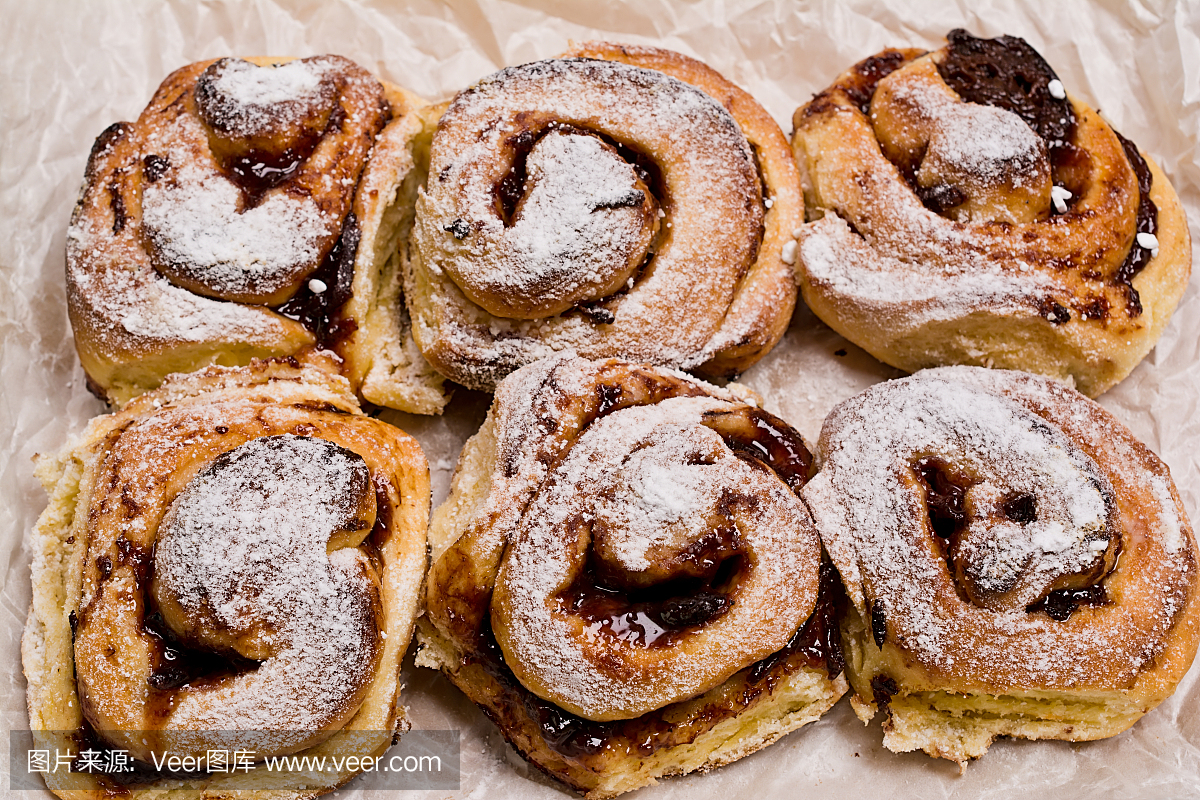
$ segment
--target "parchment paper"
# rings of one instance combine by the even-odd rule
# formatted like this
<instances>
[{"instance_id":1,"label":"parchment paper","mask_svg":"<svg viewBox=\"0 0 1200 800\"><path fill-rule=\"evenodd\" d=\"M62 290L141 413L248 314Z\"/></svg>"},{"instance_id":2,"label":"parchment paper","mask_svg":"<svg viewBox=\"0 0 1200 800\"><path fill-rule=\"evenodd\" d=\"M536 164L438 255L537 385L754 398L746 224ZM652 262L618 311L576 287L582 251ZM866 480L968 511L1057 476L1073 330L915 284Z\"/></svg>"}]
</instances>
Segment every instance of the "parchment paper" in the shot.
<instances>
[{"instance_id":1,"label":"parchment paper","mask_svg":"<svg viewBox=\"0 0 1200 800\"><path fill-rule=\"evenodd\" d=\"M766 0L636 0L584 3L562 0L365 2L138 3L4 0L0 5L0 499L0 709L8 729L28 726L18 644L29 603L29 556L22 544L46 498L31 473L33 454L58 449L104 407L86 391L67 322L63 285L65 228L92 141L110 122L135 119L166 74L191 61L228 55L342 54L434 101L502 67L556 55L573 39L602 38L666 46L699 57L754 94L789 133L791 112L850 64L889 45L935 48L953 27L964 26L980 36L1021 35L1042 52L1071 92L1089 102L1163 166L1183 200L1194 233L1200 224L1200 5L1145 2L1088 4L1063 0L1019 2L786 2ZM1197 667L1170 699L1121 736L1098 743L999 742L961 778L955 765L919 754L895 755L881 748L879 725L861 726L844 700L826 717L749 758L706 775L670 780L637 793L637 798L826 797L891 795L900 798L1048 796L1067 798L1200 797L1200 682ZM1200 299L1193 284L1156 349L1132 375L1100 400L1168 462L1193 520L1200 508L1200 418L1195 414L1200 383ZM836 402L896 373L838 337L801 307L783 343L744 377L772 409L815 440L823 417ZM565 797L564 790L525 764L478 711L439 675L408 665L406 698L416 728L462 730L463 782L455 797ZM462 392L442 419L388 413L383 417L418 436L434 470L434 504L443 500L458 450L486 413L488 396Z\"/></svg>"}]
</instances>

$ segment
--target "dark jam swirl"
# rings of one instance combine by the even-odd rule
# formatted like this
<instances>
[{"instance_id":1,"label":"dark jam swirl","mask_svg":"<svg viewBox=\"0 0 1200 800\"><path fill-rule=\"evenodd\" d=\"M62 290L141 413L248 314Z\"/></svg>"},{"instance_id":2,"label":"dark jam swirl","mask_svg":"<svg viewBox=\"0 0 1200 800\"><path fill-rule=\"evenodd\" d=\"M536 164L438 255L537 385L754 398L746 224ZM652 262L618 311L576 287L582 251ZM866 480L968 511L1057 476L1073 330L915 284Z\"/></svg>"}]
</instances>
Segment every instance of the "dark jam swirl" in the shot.
<instances>
[{"instance_id":1,"label":"dark jam swirl","mask_svg":"<svg viewBox=\"0 0 1200 800\"><path fill-rule=\"evenodd\" d=\"M355 331L356 326L351 320L336 319L336 312L351 298L355 263L362 233L356 216L352 211L344 223L342 234L322 263L295 295L276 309L280 314L298 321L315 334L321 346L332 347ZM313 290L313 281L318 281L326 287L319 293Z\"/></svg>"},{"instance_id":2,"label":"dark jam swirl","mask_svg":"<svg viewBox=\"0 0 1200 800\"><path fill-rule=\"evenodd\" d=\"M911 59L905 54L896 50L888 50L870 57L855 65L851 72L849 80L840 84L842 88L863 114L868 114L872 97L879 82L884 78L901 67Z\"/></svg>"},{"instance_id":3,"label":"dark jam swirl","mask_svg":"<svg viewBox=\"0 0 1200 800\"><path fill-rule=\"evenodd\" d=\"M294 296L275 308L277 312L302 324L316 336L321 347L332 347L355 331L356 325L350 321L337 319L337 312L351 297L354 268L362 231L353 210L344 219L341 235L316 270L303 282ZM219 160L223 173L241 190L246 210L259 205L270 191L287 185L325 137L342 133L347 121L347 112L341 103L326 95L320 102L333 104L323 130L301 128L291 145L278 153L257 149ZM214 89L213 81L223 60L205 71L197 82L196 99L204 119L224 136L237 136L237 123L245 122L246 112L230 106L228 99ZM390 106L381 98L382 112L373 131L376 136L392 116ZM147 179L153 182L160 169L147 161ZM227 131L220 123L233 120L233 128ZM313 280L324 286L320 291L313 291ZM352 193L358 191L356 186L349 189Z\"/></svg>"},{"instance_id":4,"label":"dark jam swirl","mask_svg":"<svg viewBox=\"0 0 1200 800\"><path fill-rule=\"evenodd\" d=\"M518 206L528 191L528 159L534 147L547 133L556 132L594 137L629 164L638 178L646 186L658 207L668 207L669 195L665 179L657 162L628 143L620 141L599 131L552 120L543 125L519 130L507 137L505 143L512 158L512 165L493 188L492 193L505 227L513 227ZM660 247L661 233L650 244L641 265L631 277L631 283L606 297L577 303L571 310L598 325L615 323L616 315L609 301L628 293L629 288L639 283ZM644 200L643 190L631 188L628 195L602 207L639 206ZM455 219L444 228L460 240L466 239L472 232L471 224L461 219Z\"/></svg>"},{"instance_id":5,"label":"dark jam swirl","mask_svg":"<svg viewBox=\"0 0 1200 800\"><path fill-rule=\"evenodd\" d=\"M760 462L777 475L797 495L813 474L813 457L796 431L777 417L761 409L749 408L741 412L747 423L737 430L721 430L724 440L731 449L742 458ZM717 415L710 413L709 418Z\"/></svg>"},{"instance_id":6,"label":"dark jam swirl","mask_svg":"<svg viewBox=\"0 0 1200 800\"><path fill-rule=\"evenodd\" d=\"M493 193L506 225L511 226L519 203L526 193L528 157L536 144L546 134L554 131L595 137L610 147L624 160L632 166L639 179L648 187L658 203L663 204L668 198L665 180L657 164L653 159L630 146L598 131L589 130L557 121L551 121L539 128L520 130L507 138L506 144L512 155L512 165L508 171L494 187ZM629 196L628 203L633 206L642 202L640 190L637 197Z\"/></svg>"},{"instance_id":7,"label":"dark jam swirl","mask_svg":"<svg viewBox=\"0 0 1200 800\"><path fill-rule=\"evenodd\" d=\"M726 612L734 604L731 595L746 567L740 536L731 520L694 542L670 569L675 578L649 588L633 589L623 586L619 575L606 575L604 567L590 560L587 569L560 595L565 607L611 636L650 647L673 646L682 636ZM735 455L775 474L797 495L812 475L814 458L797 432L780 419L763 410L747 406L728 411L706 412L705 423L712 426ZM627 405L629 400L618 387L599 384L597 419ZM730 507L746 500L730 495L726 500ZM571 524L584 524L580 518Z\"/></svg>"},{"instance_id":8,"label":"dark jam swirl","mask_svg":"<svg viewBox=\"0 0 1200 800\"><path fill-rule=\"evenodd\" d=\"M992 39L976 38L961 28L950 32L944 58L936 66L943 81L965 101L999 108L1017 115L1044 141L1049 156L1054 184L1069 189L1075 197L1084 192L1079 175L1091 168L1087 155L1076 147L1077 118L1073 106L1066 97L1055 97L1050 90L1051 81L1058 81L1056 73L1035 49L1020 37L1002 36Z\"/></svg>"},{"instance_id":9,"label":"dark jam swirl","mask_svg":"<svg viewBox=\"0 0 1200 800\"><path fill-rule=\"evenodd\" d=\"M1058 77L1038 52L1020 37L1003 36L992 39L975 38L960 28L949 33L945 59L938 66L939 74L952 89L966 101L1002 108L1019 116L1046 142L1056 185L1065 186L1078 196L1080 187L1075 176L1088 158L1076 146L1077 119L1072 105L1066 97L1056 98L1050 93L1049 84ZM1128 162L1137 179L1139 195L1136 223L1136 232L1157 233L1157 207L1150 198L1153 176L1136 145L1115 130ZM1126 307L1130 318L1142 314L1141 298L1131 282L1151 260L1151 251L1138 244L1135 238L1125 259L1112 279L1126 294ZM1082 311L1084 318L1103 319L1110 313L1106 307Z\"/></svg>"},{"instance_id":10,"label":"dark jam swirl","mask_svg":"<svg viewBox=\"0 0 1200 800\"><path fill-rule=\"evenodd\" d=\"M934 533L941 539L949 541L960 535L968 523L964 497L972 482L968 477L954 469L941 459L926 457L916 462L913 467L925 488L927 513Z\"/></svg>"},{"instance_id":11,"label":"dark jam swirl","mask_svg":"<svg viewBox=\"0 0 1200 800\"><path fill-rule=\"evenodd\" d=\"M954 553L958 541L970 523L966 501L966 494L975 481L945 461L935 457L924 457L913 464L914 472L924 489L926 510L936 542L952 576L956 575ZM1027 613L1044 612L1056 621L1066 621L1080 605L1097 606L1106 604L1109 600L1102 582L1081 588L1055 590L1026 608ZM1016 491L1000 502L1000 512L1010 521L1023 525L1035 522L1038 517L1036 498L1031 494ZM967 593L955 579L955 588L963 602L971 602ZM875 631L876 643L882 647L883 635ZM877 613L882 617L883 609L881 605Z\"/></svg>"},{"instance_id":12,"label":"dark jam swirl","mask_svg":"<svg viewBox=\"0 0 1200 800\"><path fill-rule=\"evenodd\" d=\"M1065 621L1081 606L1098 606L1107 604L1109 600L1103 584L1096 584L1080 589L1066 589L1053 591L1041 600L1029 606L1026 611L1030 613L1042 611L1056 621Z\"/></svg>"},{"instance_id":13,"label":"dark jam swirl","mask_svg":"<svg viewBox=\"0 0 1200 800\"><path fill-rule=\"evenodd\" d=\"M1051 95L1050 84L1058 76L1035 49L1019 37L1001 36L994 39L976 38L960 28L950 32L944 58L936 66L943 81L965 101L1002 108L1018 115L1046 143L1054 185L1068 190L1076 199L1085 193L1092 169L1091 156L1077 145L1077 117L1070 99ZM888 49L857 64L832 87L816 95L801 112L807 118L838 109L835 94L840 91L864 114L869 114L872 98L880 80L921 55L921 51ZM1136 219L1136 232L1157 233L1157 207L1150 198L1153 176L1134 143L1114 131L1122 144L1126 158L1138 181L1139 197ZM1125 307L1130 319L1142 314L1141 298L1131 282L1150 262L1153 254L1134 239L1123 263L1109 279L1126 295ZM902 175L927 208L940 214L964 201L953 188L938 186L927 188L916 186L910 170L901 168ZM1105 298L1093 298L1076 309L1082 319L1107 320L1111 311ZM1071 320L1070 309L1047 297L1039 311L1051 324L1060 325ZM1072 198L1065 213L1071 213Z\"/></svg>"},{"instance_id":14,"label":"dark jam swirl","mask_svg":"<svg viewBox=\"0 0 1200 800\"><path fill-rule=\"evenodd\" d=\"M846 601L838 574L827 560L822 560L818 596L814 612L783 649L739 671L724 684L722 691L709 702L693 700L672 704L634 719L599 723L576 716L536 696L519 683L506 664L488 624L480 633L476 650L463 659L462 669L479 669L486 677L487 701L480 705L510 740L523 731L535 731L556 754L588 767L593 758L607 752L647 757L664 748L689 744L724 720L740 714L753 705L769 698L777 685L799 669L824 669L832 680L845 669L837 622Z\"/></svg>"},{"instance_id":15,"label":"dark jam swirl","mask_svg":"<svg viewBox=\"0 0 1200 800\"><path fill-rule=\"evenodd\" d=\"M607 580L602 567L592 562L563 594L564 607L592 623L607 634L648 647L672 646L684 632L698 628L728 610L733 602L729 595L742 566L735 527L730 525L711 533L688 548L680 567L684 576L646 589L622 589L618 580Z\"/></svg>"},{"instance_id":16,"label":"dark jam swirl","mask_svg":"<svg viewBox=\"0 0 1200 800\"><path fill-rule=\"evenodd\" d=\"M1074 110L1067 98L1056 98L1051 94L1049 84L1058 77L1040 54L1020 37L1002 36L992 39L976 38L960 28L949 33L945 59L936 67L945 83L966 101L1001 108L1017 115L1044 140L1051 152L1074 139L1076 123Z\"/></svg>"},{"instance_id":17,"label":"dark jam swirl","mask_svg":"<svg viewBox=\"0 0 1200 800\"><path fill-rule=\"evenodd\" d=\"M1150 195L1153 179L1148 165L1133 142L1114 130L1122 146L1127 158L1137 177L1139 192L1139 202L1137 214L1136 230L1140 233L1156 234L1158 230L1158 210ZM1139 294L1131 282L1149 263L1152 257L1151 251L1139 244L1135 236L1129 253L1116 275L1116 281L1125 287L1127 298L1127 309L1131 317L1139 316L1143 310Z\"/></svg>"}]
</instances>

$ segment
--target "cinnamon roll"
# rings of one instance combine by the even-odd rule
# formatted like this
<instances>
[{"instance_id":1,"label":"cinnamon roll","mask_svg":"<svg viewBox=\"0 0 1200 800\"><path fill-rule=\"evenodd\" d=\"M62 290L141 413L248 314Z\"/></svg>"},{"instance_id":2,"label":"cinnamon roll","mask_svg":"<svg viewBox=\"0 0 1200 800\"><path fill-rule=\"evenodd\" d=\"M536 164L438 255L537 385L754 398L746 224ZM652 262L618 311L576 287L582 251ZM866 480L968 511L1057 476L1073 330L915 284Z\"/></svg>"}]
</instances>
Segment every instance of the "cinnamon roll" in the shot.
<instances>
[{"instance_id":1,"label":"cinnamon roll","mask_svg":"<svg viewBox=\"0 0 1200 800\"><path fill-rule=\"evenodd\" d=\"M67 247L68 308L81 361L94 392L116 405L159 384L171 372L186 372L211 364L244 364L255 357L292 355L315 346L343 349L357 386L369 370L359 341L380 326L369 323L367 301L346 305L354 294L364 295L399 233L386 213L412 162L404 146L404 118L424 102L396 86L386 87L359 66L341 56L327 55L298 60L226 58L189 65L168 76L136 123L114 123L97 139L88 161L83 190L69 225ZM404 367L427 392L415 402L440 407L440 378L423 362L410 358ZM382 142L370 179L363 174L378 136Z\"/></svg>"},{"instance_id":2,"label":"cinnamon roll","mask_svg":"<svg viewBox=\"0 0 1200 800\"><path fill-rule=\"evenodd\" d=\"M820 717L846 691L835 628L836 583L798 493L813 471L812 457L798 434L785 423L734 394L669 370L613 360L590 361L566 354L524 367L501 382L488 419L463 450L448 499L435 513L431 527L432 567L428 576L418 664L439 668L487 714L525 759L592 799L614 796L669 776L729 763Z\"/></svg>"},{"instance_id":3,"label":"cinnamon roll","mask_svg":"<svg viewBox=\"0 0 1200 800\"><path fill-rule=\"evenodd\" d=\"M780 339L795 304L795 286L784 248L803 215L795 163L778 126L750 96L698 61L664 50L592 42L575 48L564 57L504 69L454 97L432 135L427 180L421 189L405 269L405 295L421 352L444 375L471 388L487 390L516 368L568 348L591 358L615 356L691 370L708 377L731 377L759 359Z\"/></svg>"},{"instance_id":4,"label":"cinnamon roll","mask_svg":"<svg viewBox=\"0 0 1200 800\"><path fill-rule=\"evenodd\" d=\"M294 753L341 758L337 766L320 774L271 773L269 785L306 797L327 791L354 777L363 758L382 754L408 725L400 702L399 668L411 634L424 567L429 490L427 463L414 438L362 414L346 381L323 368L286 361L256 361L243 368L216 367L166 380L161 388L133 400L121 412L93 420L81 440L39 463L39 474L52 499L34 531L33 603L22 642L31 728L45 745L63 752L122 750L139 765L127 778L81 771L47 773L49 788L63 796L152 795L167 788L189 788L208 798L262 786L251 777L214 769L185 775L159 771L166 755L204 765L213 751L249 750L255 759Z\"/></svg>"},{"instance_id":5,"label":"cinnamon roll","mask_svg":"<svg viewBox=\"0 0 1200 800\"><path fill-rule=\"evenodd\" d=\"M841 574L850 602L841 626L854 709L864 721L884 711L884 745L896 752L919 750L961 763L982 755L996 736L1081 741L1110 737L1128 728L1170 694L1192 663L1200 636L1200 589L1195 538L1167 467L1104 409L1078 393L1041 375L953 366L878 385L834 408L819 438L822 469L803 491L827 551Z\"/></svg>"},{"instance_id":6,"label":"cinnamon roll","mask_svg":"<svg viewBox=\"0 0 1200 800\"><path fill-rule=\"evenodd\" d=\"M1154 346L1186 287L1191 265L1191 240L1179 200L1162 170L1083 102L1071 95L1041 56L1022 39L1006 36L986 41L955 29L945 47L935 52L889 49L858 63L795 113L793 146L803 174L810 223L798 231L800 283L806 303L831 327L884 362L906 370L949 364L992 366L1045 374L1071 383L1084 393L1095 397L1125 377Z\"/></svg>"}]
</instances>

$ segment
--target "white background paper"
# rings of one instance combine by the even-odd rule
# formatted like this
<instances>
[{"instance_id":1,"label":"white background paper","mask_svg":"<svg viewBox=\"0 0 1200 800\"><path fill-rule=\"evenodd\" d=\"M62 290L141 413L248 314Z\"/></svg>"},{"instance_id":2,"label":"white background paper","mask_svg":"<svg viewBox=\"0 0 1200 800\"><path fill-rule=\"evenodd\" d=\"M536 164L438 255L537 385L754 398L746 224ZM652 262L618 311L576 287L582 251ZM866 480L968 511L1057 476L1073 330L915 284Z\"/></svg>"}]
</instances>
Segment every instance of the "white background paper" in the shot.
<instances>
[{"instance_id":1,"label":"white background paper","mask_svg":"<svg viewBox=\"0 0 1200 800\"><path fill-rule=\"evenodd\" d=\"M65 229L92 141L109 123L135 119L165 75L188 62L221 56L342 54L431 100L442 99L500 67L553 56L574 40L601 38L666 46L700 58L754 94L789 133L792 111L851 64L890 45L936 48L948 30L962 25L978 36L1020 35L1042 52L1072 94L1089 102L1161 164L1182 197L1194 234L1200 222L1200 4L1034 2L815 2L638 0L586 3L562 0L365 3L338 2L140 3L5 0L0 3L0 582L0 711L8 728L27 726L18 644L29 602L29 558L23 543L46 499L32 475L32 455L60 448L104 407L86 391L67 322L63 285ZM999 742L961 778L955 765L919 754L894 755L882 749L878 724L862 727L844 701L823 719L747 759L712 773L671 780L638 793L637 798L828 797L864 796L1005 798L1200 797L1200 681L1194 668L1172 698L1123 735L1099 743ZM1130 377L1100 400L1169 463L1191 516L1200 508L1200 415L1196 414L1200 369L1200 300L1193 284L1156 349ZM813 440L833 404L895 373L832 333L801 308L782 344L744 377L777 412ZM437 674L406 667L406 698L415 727L462 729L464 780L458 797L563 797L563 790L518 758L486 719ZM384 415L421 439L433 469L435 503L443 499L458 450L486 412L487 396L463 393L443 419Z\"/></svg>"}]
</instances>

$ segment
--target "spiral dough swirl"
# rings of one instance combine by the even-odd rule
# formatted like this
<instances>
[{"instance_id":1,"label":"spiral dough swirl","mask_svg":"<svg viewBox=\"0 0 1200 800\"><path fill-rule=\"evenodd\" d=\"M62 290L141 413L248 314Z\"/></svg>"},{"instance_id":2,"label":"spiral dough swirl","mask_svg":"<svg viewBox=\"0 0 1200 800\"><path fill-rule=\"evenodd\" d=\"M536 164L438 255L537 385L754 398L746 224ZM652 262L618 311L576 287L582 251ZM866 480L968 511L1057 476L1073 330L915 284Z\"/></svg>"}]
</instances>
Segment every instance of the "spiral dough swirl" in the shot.
<instances>
[{"instance_id":1,"label":"spiral dough swirl","mask_svg":"<svg viewBox=\"0 0 1200 800\"><path fill-rule=\"evenodd\" d=\"M1181 296L1190 270L1190 240L1178 197L1161 171L1085 104L1069 96L1052 69L1025 41L1015 38L977 39L958 29L940 51L886 50L855 65L795 113L793 146L804 173L809 222L798 232L801 287L806 302L822 320L884 362L909 371L956 363L1024 370L1074 382L1085 394L1095 396L1126 376L1154 345Z\"/></svg>"},{"instance_id":2,"label":"spiral dough swirl","mask_svg":"<svg viewBox=\"0 0 1200 800\"><path fill-rule=\"evenodd\" d=\"M594 43L575 48L583 58L559 58L504 69L456 96L433 133L428 178L418 200L405 289L418 343L437 369L472 388L489 389L513 369L567 348L592 359L611 356L726 375L746 368L778 341L794 303L794 282L780 253L802 213L793 160L778 128L751 98L702 64L666 51Z\"/></svg>"},{"instance_id":3,"label":"spiral dough swirl","mask_svg":"<svg viewBox=\"0 0 1200 800\"><path fill-rule=\"evenodd\" d=\"M502 430L489 508L444 554L436 553L426 602L432 619L468 652L478 651L480 632L489 622L509 667L527 690L586 720L626 720L703 693L748 666L782 649L812 613L816 602L820 548L796 489L806 481L812 464L799 437L782 422L720 390L662 370L566 357L525 368L504 383L497 398L495 425Z\"/></svg>"},{"instance_id":4,"label":"spiral dough swirl","mask_svg":"<svg viewBox=\"0 0 1200 800\"><path fill-rule=\"evenodd\" d=\"M67 239L67 301L78 352L95 391L118 403L157 386L168 373L193 371L211 363L247 363L251 357L289 356L327 337L332 317L349 298L364 202L356 202L356 190L378 134L394 113L383 85L359 66L341 56L325 55L302 59L226 58L187 65L168 76L135 123L114 123L97 139L88 162L85 185L70 222Z\"/></svg>"},{"instance_id":5,"label":"spiral dough swirl","mask_svg":"<svg viewBox=\"0 0 1200 800\"><path fill-rule=\"evenodd\" d=\"M1180 653L1195 646L1197 560L1195 543L1165 466L1113 419L1081 395L1046 379L1013 372L960 367L921 372L911 378L879 385L837 407L826 421L821 440L823 470L803 493L861 618L869 620L877 647L894 647L922 671L911 690L987 691L1118 689L1163 699L1161 673L1179 670Z\"/></svg>"},{"instance_id":6,"label":"spiral dough swirl","mask_svg":"<svg viewBox=\"0 0 1200 800\"><path fill-rule=\"evenodd\" d=\"M395 724L395 674L411 629L419 567L424 564L425 465L414 442L391 427L361 416L345 382L315 369L259 362L249 368L223 371L217 368L173 381L165 387L185 395L174 400L162 389L136 401L110 424L91 480L78 611L73 612L74 664L83 716L101 738L149 763L153 753L204 754L207 749L249 748L261 755L290 753L323 743L365 709L364 725L389 732Z\"/></svg>"}]
</instances>

